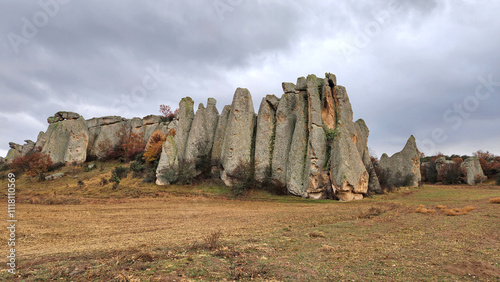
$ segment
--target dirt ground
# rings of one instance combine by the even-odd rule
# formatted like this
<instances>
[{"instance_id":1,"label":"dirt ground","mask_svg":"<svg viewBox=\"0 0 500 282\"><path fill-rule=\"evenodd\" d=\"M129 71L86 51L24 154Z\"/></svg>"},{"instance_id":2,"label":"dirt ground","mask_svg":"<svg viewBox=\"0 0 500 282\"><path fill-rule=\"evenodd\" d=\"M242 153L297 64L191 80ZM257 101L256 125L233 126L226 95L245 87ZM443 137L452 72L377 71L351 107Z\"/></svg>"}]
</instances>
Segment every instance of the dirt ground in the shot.
<instances>
[{"instance_id":1,"label":"dirt ground","mask_svg":"<svg viewBox=\"0 0 500 282\"><path fill-rule=\"evenodd\" d=\"M261 192L252 192L239 199L233 199L225 196L194 193L182 195L166 190L152 196L133 198L86 199L76 204L38 204L22 203L17 205L16 245L18 266L15 276L2 269L0 278L18 280L68 279L74 281L98 280L131 281L248 280L318 280L451 281L467 279L478 279L484 281L500 281L500 204L489 203L491 198L500 197L500 186L425 186L417 188L404 188L399 191L354 202L315 201L286 196L274 196ZM8 233L4 227L0 235L7 243ZM453 216L446 212L453 209L462 211ZM0 208L6 210L6 196Z\"/></svg>"}]
</instances>

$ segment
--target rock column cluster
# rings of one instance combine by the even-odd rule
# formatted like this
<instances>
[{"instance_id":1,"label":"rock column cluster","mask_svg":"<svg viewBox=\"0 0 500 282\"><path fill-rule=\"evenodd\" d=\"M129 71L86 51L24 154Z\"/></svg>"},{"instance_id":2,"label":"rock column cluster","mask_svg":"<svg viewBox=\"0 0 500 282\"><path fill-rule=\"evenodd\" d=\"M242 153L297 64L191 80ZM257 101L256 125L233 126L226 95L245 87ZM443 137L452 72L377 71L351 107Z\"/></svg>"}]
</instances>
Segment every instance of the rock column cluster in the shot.
<instances>
[{"instance_id":1,"label":"rock column cluster","mask_svg":"<svg viewBox=\"0 0 500 282\"><path fill-rule=\"evenodd\" d=\"M281 98L269 94L262 99L257 116L254 112L253 103L249 90L240 87L235 91L232 104L224 107L220 116L215 107L215 100L209 99L206 109L201 103L195 115L191 98L187 97L181 100L176 136L165 143L157 172L158 184L167 184L171 181L161 178L164 172L179 170L179 162L196 163L202 157L209 156L213 166L212 171L219 173L222 180L230 187L243 178L251 177L258 181L285 187L290 194L317 199L333 198L345 201L363 198L368 192L381 193L380 185L368 152L367 142L369 131L363 119L353 122L352 108L345 88L337 84L335 75L327 73L323 79L313 75L298 78L296 84L287 82L282 83L283 93ZM416 174L420 175L420 171L412 171Z\"/></svg>"}]
</instances>

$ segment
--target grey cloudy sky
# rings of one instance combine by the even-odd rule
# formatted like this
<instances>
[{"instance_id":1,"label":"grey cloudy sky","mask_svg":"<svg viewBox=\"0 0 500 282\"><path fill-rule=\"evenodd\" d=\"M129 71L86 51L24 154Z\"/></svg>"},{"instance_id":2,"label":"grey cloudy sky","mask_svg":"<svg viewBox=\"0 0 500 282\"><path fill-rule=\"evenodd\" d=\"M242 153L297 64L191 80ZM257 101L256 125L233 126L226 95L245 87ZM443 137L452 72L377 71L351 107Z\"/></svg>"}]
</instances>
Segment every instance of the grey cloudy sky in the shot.
<instances>
[{"instance_id":1,"label":"grey cloudy sky","mask_svg":"<svg viewBox=\"0 0 500 282\"><path fill-rule=\"evenodd\" d=\"M6 156L9 140L22 144L25 139L36 140L39 131L45 131L48 125L45 118L61 110L76 111L86 118L109 115L119 115L129 118L158 113L159 104L169 104L175 107L183 96L190 96L198 103L205 103L208 97L217 98L219 110L231 101L236 86L250 89L256 108L265 94L282 95L281 81L295 82L297 77L313 73L323 78L325 72L335 73L339 84L346 86L353 107L355 119L363 118L370 129L369 146L379 157L384 151L391 154L401 150L410 135L414 134L421 150L430 155L439 151L448 154L469 154L479 149L500 153L500 1L403 1L261 1L239 0L175 1L87 1L51 0L29 1L5 0L0 5L0 155Z\"/></svg>"}]
</instances>

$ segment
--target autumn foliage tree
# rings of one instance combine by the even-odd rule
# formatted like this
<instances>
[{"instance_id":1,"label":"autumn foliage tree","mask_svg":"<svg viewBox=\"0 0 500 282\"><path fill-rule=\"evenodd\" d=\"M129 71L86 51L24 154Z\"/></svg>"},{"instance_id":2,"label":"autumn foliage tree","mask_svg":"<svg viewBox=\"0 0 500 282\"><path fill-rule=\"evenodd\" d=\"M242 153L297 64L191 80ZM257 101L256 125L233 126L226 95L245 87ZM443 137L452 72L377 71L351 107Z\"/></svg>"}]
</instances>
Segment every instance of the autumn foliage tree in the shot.
<instances>
[{"instance_id":1,"label":"autumn foliage tree","mask_svg":"<svg viewBox=\"0 0 500 282\"><path fill-rule=\"evenodd\" d=\"M171 107L168 105L163 104L161 105L160 106L160 110L159 110L162 115L170 121L174 119L174 117L178 114L179 110L178 108L174 111L172 113Z\"/></svg>"},{"instance_id":2,"label":"autumn foliage tree","mask_svg":"<svg viewBox=\"0 0 500 282\"><path fill-rule=\"evenodd\" d=\"M119 138L119 145L123 152L123 157L130 160L134 158L135 156L144 152L145 143L143 137L143 133L135 133L131 131L127 131L126 127L122 127L122 129L117 133Z\"/></svg>"},{"instance_id":3,"label":"autumn foliage tree","mask_svg":"<svg viewBox=\"0 0 500 282\"><path fill-rule=\"evenodd\" d=\"M485 175L489 177L490 177L498 173L500 173L500 157L493 154L488 151L485 152L481 150L478 151L472 154L478 158L481 166Z\"/></svg>"},{"instance_id":4,"label":"autumn foliage tree","mask_svg":"<svg viewBox=\"0 0 500 282\"><path fill-rule=\"evenodd\" d=\"M48 171L54 165L50 157L50 156L43 154L39 152L35 152L16 158L12 163L10 167L13 171L17 171L24 172L28 175L32 177L38 176Z\"/></svg>"},{"instance_id":5,"label":"autumn foliage tree","mask_svg":"<svg viewBox=\"0 0 500 282\"><path fill-rule=\"evenodd\" d=\"M171 129L166 135L164 135L159 131L155 131L151 137L149 142L144 153L143 158L146 162L151 163L159 160L162 150L163 143L165 142L168 136L175 136L175 129Z\"/></svg>"},{"instance_id":6,"label":"autumn foliage tree","mask_svg":"<svg viewBox=\"0 0 500 282\"><path fill-rule=\"evenodd\" d=\"M103 156L105 155L104 159L115 159L124 158L130 160L134 159L136 155L138 155L144 152L145 143L143 137L143 133L134 133L126 126L124 124L116 134L118 141L114 146L108 138L99 144L99 150Z\"/></svg>"}]
</instances>

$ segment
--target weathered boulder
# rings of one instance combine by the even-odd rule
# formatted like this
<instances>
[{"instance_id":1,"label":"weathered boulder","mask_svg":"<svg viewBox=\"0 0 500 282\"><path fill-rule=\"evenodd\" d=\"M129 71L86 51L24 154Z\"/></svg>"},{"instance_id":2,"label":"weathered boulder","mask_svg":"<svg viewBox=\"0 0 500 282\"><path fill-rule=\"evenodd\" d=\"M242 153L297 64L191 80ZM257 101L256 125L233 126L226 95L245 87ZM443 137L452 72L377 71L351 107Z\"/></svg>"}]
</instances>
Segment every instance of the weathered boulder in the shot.
<instances>
[{"instance_id":1,"label":"weathered boulder","mask_svg":"<svg viewBox=\"0 0 500 282\"><path fill-rule=\"evenodd\" d=\"M296 119L295 113L297 110L297 99L296 94L290 93L285 93L282 97L276 111L276 121L275 136L277 136L274 141L274 147L272 155L272 177L274 183L283 187L287 185L287 170L288 158L292 141Z\"/></svg>"},{"instance_id":2,"label":"weathered boulder","mask_svg":"<svg viewBox=\"0 0 500 282\"><path fill-rule=\"evenodd\" d=\"M320 90L322 88L323 80L319 80L315 75L308 75L306 82L306 87L308 102L308 129L309 137L307 147L304 183L304 188L308 197L316 199L328 198L332 191L331 182L328 175L326 154L327 148L327 141L325 131L323 127L322 110L322 102ZM301 81L296 83L300 85L304 83Z\"/></svg>"},{"instance_id":3,"label":"weathered boulder","mask_svg":"<svg viewBox=\"0 0 500 282\"><path fill-rule=\"evenodd\" d=\"M253 146L255 123L255 116L251 94L246 88L237 88L234 95L228 120L222 148L221 159L226 185L231 185L234 181L241 177L249 177L250 169L253 164Z\"/></svg>"},{"instance_id":4,"label":"weathered boulder","mask_svg":"<svg viewBox=\"0 0 500 282\"><path fill-rule=\"evenodd\" d=\"M47 140L42 148L42 152L50 157L54 163L73 163L71 162L81 163L85 162L87 154L87 148L89 137L89 133L83 118L79 117L78 119L69 119L50 124L46 132Z\"/></svg>"},{"instance_id":5,"label":"weathered boulder","mask_svg":"<svg viewBox=\"0 0 500 282\"><path fill-rule=\"evenodd\" d=\"M23 156L27 154L35 151L35 142L34 142L31 140L25 140L25 144L22 146L21 155L23 155Z\"/></svg>"},{"instance_id":6,"label":"weathered boulder","mask_svg":"<svg viewBox=\"0 0 500 282\"><path fill-rule=\"evenodd\" d=\"M17 158L22 156L22 146L18 144L13 142L9 142L9 146L10 148L5 159L7 163L11 163Z\"/></svg>"},{"instance_id":7,"label":"weathered boulder","mask_svg":"<svg viewBox=\"0 0 500 282\"><path fill-rule=\"evenodd\" d=\"M221 160L222 148L224 138L226 130L227 123L229 118L230 110L231 112L231 107L230 105L226 105L223 109L218 120L218 121L214 138L214 142L212 148L212 156L211 158L213 165L218 166Z\"/></svg>"},{"instance_id":8,"label":"weathered boulder","mask_svg":"<svg viewBox=\"0 0 500 282\"><path fill-rule=\"evenodd\" d=\"M465 160L461 165L465 170L466 172L466 181L468 185L473 185L484 182L487 178L484 174L484 173L480 164L478 157L470 157Z\"/></svg>"},{"instance_id":9,"label":"weathered boulder","mask_svg":"<svg viewBox=\"0 0 500 282\"><path fill-rule=\"evenodd\" d=\"M180 100L179 107L178 122L176 130L175 143L177 148L178 156L179 161L185 161L186 145L187 141L191 128L192 122L194 118L194 108L193 110L194 101L190 97L186 97Z\"/></svg>"},{"instance_id":10,"label":"weathered boulder","mask_svg":"<svg viewBox=\"0 0 500 282\"><path fill-rule=\"evenodd\" d=\"M111 149L118 144L118 138L117 134L124 125L128 131L130 130L131 122L127 122L125 118L118 116L106 116L104 117L94 118L87 120L85 120L85 124L88 129L89 133L89 139L87 148L87 155L94 156L100 158L104 157L107 153ZM42 140L42 141L47 139L46 135ZM37 141L37 147L38 145L38 139Z\"/></svg>"},{"instance_id":11,"label":"weathered boulder","mask_svg":"<svg viewBox=\"0 0 500 282\"><path fill-rule=\"evenodd\" d=\"M56 173L49 175L45 177L45 180L49 181L52 180L58 179L63 177L64 175L64 173Z\"/></svg>"},{"instance_id":12,"label":"weathered boulder","mask_svg":"<svg viewBox=\"0 0 500 282\"><path fill-rule=\"evenodd\" d=\"M308 112L307 95L306 91L300 91L299 93L294 95L297 100L297 105L295 113L295 123L291 140L290 148L288 154L286 173L287 189L288 192L294 195L301 196L307 196L306 192L304 188L305 170L308 139Z\"/></svg>"},{"instance_id":13,"label":"weathered boulder","mask_svg":"<svg viewBox=\"0 0 500 282\"><path fill-rule=\"evenodd\" d=\"M387 180L387 184L391 186L410 186L417 187L421 181L420 166L420 154L417 147L415 139L412 135L408 140L403 150L389 157L385 153L382 155L378 165L386 174Z\"/></svg>"},{"instance_id":14,"label":"weathered boulder","mask_svg":"<svg viewBox=\"0 0 500 282\"><path fill-rule=\"evenodd\" d=\"M156 173L157 178L156 183L158 185L168 185L177 180L178 174L179 165L178 156L178 152L175 139L173 136L168 136L162 147L162 151L158 165Z\"/></svg>"},{"instance_id":15,"label":"weathered boulder","mask_svg":"<svg viewBox=\"0 0 500 282\"><path fill-rule=\"evenodd\" d=\"M106 156L108 152L112 150L119 145L120 141L120 135L125 134L130 134L132 129L130 120L125 120L125 119L115 123L105 123L95 127L89 129L89 135L91 135L89 143L92 147L88 149L88 154L94 156L98 158L102 158Z\"/></svg>"},{"instance_id":16,"label":"weathered boulder","mask_svg":"<svg viewBox=\"0 0 500 282\"><path fill-rule=\"evenodd\" d=\"M142 124L145 125L149 125L158 124L162 122L163 121L163 117L158 115L148 115L142 118Z\"/></svg>"},{"instance_id":17,"label":"weathered boulder","mask_svg":"<svg viewBox=\"0 0 500 282\"><path fill-rule=\"evenodd\" d=\"M297 82L295 88L295 90L300 91L306 91L307 89L307 81L305 77L299 77L298 79L297 77Z\"/></svg>"},{"instance_id":18,"label":"weathered boulder","mask_svg":"<svg viewBox=\"0 0 500 282\"><path fill-rule=\"evenodd\" d=\"M298 93L298 90L297 92L295 84L288 82L283 82L282 84L282 88L285 94L288 93Z\"/></svg>"},{"instance_id":19,"label":"weathered boulder","mask_svg":"<svg viewBox=\"0 0 500 282\"><path fill-rule=\"evenodd\" d=\"M211 149L213 146L215 135L217 128L219 116L219 113L216 106L217 101L213 98L208 98L207 103L207 107L205 111L205 121L207 145L205 154L207 154L211 153Z\"/></svg>"},{"instance_id":20,"label":"weathered boulder","mask_svg":"<svg viewBox=\"0 0 500 282\"><path fill-rule=\"evenodd\" d=\"M328 86L325 80L323 106L323 118L329 123L325 122L328 139L332 139L331 149L330 172L331 180L334 186L334 191L338 199L344 201L362 199L364 194L368 192L369 175L367 171L357 147L358 139L356 128L353 121L353 115L352 108L346 90L343 86L336 85L336 79L334 75L330 74L326 74L328 81ZM336 124L335 131L331 131L330 121ZM332 116L335 112L335 118L325 118L325 112ZM333 100L327 97L332 94ZM367 145L361 144L360 149ZM333 107L329 104L334 103Z\"/></svg>"},{"instance_id":21,"label":"weathered boulder","mask_svg":"<svg viewBox=\"0 0 500 282\"><path fill-rule=\"evenodd\" d=\"M436 166L436 170L439 172L442 168L444 166L453 164L453 161L451 160L446 160L446 157L442 156L438 158L435 161Z\"/></svg>"},{"instance_id":22,"label":"weathered boulder","mask_svg":"<svg viewBox=\"0 0 500 282\"><path fill-rule=\"evenodd\" d=\"M81 116L77 113L68 111L59 111L53 116L61 118L62 120L66 120L77 119Z\"/></svg>"},{"instance_id":23,"label":"weathered boulder","mask_svg":"<svg viewBox=\"0 0 500 282\"><path fill-rule=\"evenodd\" d=\"M185 158L188 163L195 164L200 158L204 157L208 161L213 143L213 141L218 120L218 112L215 105L216 101L212 98L209 98L206 109L201 102L194 117L188 137L185 152Z\"/></svg>"},{"instance_id":24,"label":"weathered boulder","mask_svg":"<svg viewBox=\"0 0 500 282\"><path fill-rule=\"evenodd\" d=\"M367 143L368 141L369 130L365 123L363 119L358 119L355 123L357 144L356 145L359 153L362 158L362 160L369 175L368 190L371 193L380 194L383 192L377 175L373 164L371 160Z\"/></svg>"},{"instance_id":25,"label":"weathered boulder","mask_svg":"<svg viewBox=\"0 0 500 282\"><path fill-rule=\"evenodd\" d=\"M257 124L255 146L255 179L259 181L263 181L271 176L271 172L272 154L275 140L276 118L276 112L279 100L275 95L268 95L262 99L259 109L257 120Z\"/></svg>"}]
</instances>

